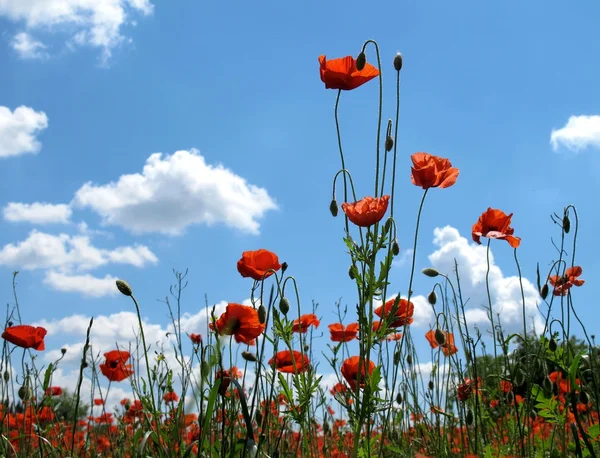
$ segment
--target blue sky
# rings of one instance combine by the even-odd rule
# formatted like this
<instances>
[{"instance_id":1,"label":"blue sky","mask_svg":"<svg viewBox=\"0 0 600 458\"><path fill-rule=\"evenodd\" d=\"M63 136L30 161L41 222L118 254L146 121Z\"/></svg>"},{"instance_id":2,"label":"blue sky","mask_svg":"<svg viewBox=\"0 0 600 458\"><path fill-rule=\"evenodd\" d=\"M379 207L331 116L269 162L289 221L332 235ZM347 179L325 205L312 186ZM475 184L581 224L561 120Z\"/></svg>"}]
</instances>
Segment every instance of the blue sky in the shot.
<instances>
[{"instance_id":1,"label":"blue sky","mask_svg":"<svg viewBox=\"0 0 600 458\"><path fill-rule=\"evenodd\" d=\"M73 315L117 317L120 312L132 310L129 302L106 286L116 278L128 279L142 304L143 315L161 331L167 326L167 313L161 302L173 281L172 269L190 270L183 310L194 315L208 303L241 302L249 297L251 282L240 277L235 266L243 251L264 248L276 252L299 282L303 311L310 311L312 299L320 304L324 347L336 300L353 307L356 294L347 275L348 260L343 243L343 220L330 217L331 178L340 167L333 114L336 91L326 90L319 77L317 56L339 57L357 54L366 38L380 42L384 84L383 119L394 116L394 54L403 52L396 207L402 253L391 275L393 290L407 292L409 252L421 190L410 184L410 154L420 150L448 158L462 171L455 187L430 192L423 216L416 269L433 264L447 268L457 256L469 272L481 267L481 254L470 241L470 228L487 206L514 213L513 227L522 240L519 256L525 277L535 282L535 262L544 267L557 257L549 238L560 235L548 216L573 202L580 216L577 264L583 266L586 284L575 292L575 304L584 321L596 323L591 291L600 272L594 255L600 145L600 100L597 21L600 4L545 1L491 3L357 2L162 2L147 0L104 0L86 10L72 0L11 0L0 3L0 207L0 298L12 304L12 270L20 270L18 292L24 321L55 323L46 341L53 348L82 341L81 328L61 328ZM347 161L361 196L372 192L377 104L376 81L341 96L340 119ZM514 293L509 277L516 273L511 249L503 242L492 244L499 268L495 293L509 301ZM426 295L433 283L417 275L415 294ZM481 284L473 286L473 304L479 301ZM367 48L368 60L375 63L374 48ZM423 311L422 333L427 330L428 315ZM112 345L115 341L108 332L102 343Z\"/></svg>"}]
</instances>

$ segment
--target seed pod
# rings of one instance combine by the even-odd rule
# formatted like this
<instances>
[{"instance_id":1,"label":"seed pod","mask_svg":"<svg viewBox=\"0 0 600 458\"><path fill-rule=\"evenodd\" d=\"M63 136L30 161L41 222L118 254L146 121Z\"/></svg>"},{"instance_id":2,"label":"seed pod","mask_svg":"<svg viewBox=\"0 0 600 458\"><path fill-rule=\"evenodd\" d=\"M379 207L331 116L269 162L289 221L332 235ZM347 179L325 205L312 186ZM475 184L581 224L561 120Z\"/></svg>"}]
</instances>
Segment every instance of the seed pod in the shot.
<instances>
[{"instance_id":1,"label":"seed pod","mask_svg":"<svg viewBox=\"0 0 600 458\"><path fill-rule=\"evenodd\" d=\"M266 310L264 306L264 305L261 304L258 308L258 316L260 324L264 324L266 320Z\"/></svg>"},{"instance_id":2,"label":"seed pod","mask_svg":"<svg viewBox=\"0 0 600 458\"><path fill-rule=\"evenodd\" d=\"M438 345L443 346L446 342L446 337L443 331L442 332L439 328L435 330L435 339L438 344Z\"/></svg>"},{"instance_id":3,"label":"seed pod","mask_svg":"<svg viewBox=\"0 0 600 458\"><path fill-rule=\"evenodd\" d=\"M426 268L422 270L422 273L427 276L433 278L438 276L439 274L439 273L436 269L430 268Z\"/></svg>"},{"instance_id":4,"label":"seed pod","mask_svg":"<svg viewBox=\"0 0 600 458\"><path fill-rule=\"evenodd\" d=\"M473 424L474 418L473 412L469 409L467 411L465 421L466 419L466 424L469 426Z\"/></svg>"},{"instance_id":5,"label":"seed pod","mask_svg":"<svg viewBox=\"0 0 600 458\"><path fill-rule=\"evenodd\" d=\"M336 217L338 214L339 210L337 202L335 199L333 199L330 204L330 211L333 217Z\"/></svg>"},{"instance_id":6,"label":"seed pod","mask_svg":"<svg viewBox=\"0 0 600 458\"><path fill-rule=\"evenodd\" d=\"M356 60L356 67L358 71L362 71L364 68L366 64L366 56L364 52L361 52L358 56Z\"/></svg>"},{"instance_id":7,"label":"seed pod","mask_svg":"<svg viewBox=\"0 0 600 458\"><path fill-rule=\"evenodd\" d=\"M431 305L435 305L437 301L437 297L435 291L432 290L428 296L428 301Z\"/></svg>"},{"instance_id":8,"label":"seed pod","mask_svg":"<svg viewBox=\"0 0 600 458\"><path fill-rule=\"evenodd\" d=\"M285 315L289 312L290 304L288 299L284 297L282 297L279 304L279 308L281 312Z\"/></svg>"},{"instance_id":9,"label":"seed pod","mask_svg":"<svg viewBox=\"0 0 600 458\"><path fill-rule=\"evenodd\" d=\"M400 247L397 241L397 239L393 239L395 240L392 243L391 250L393 255L396 256L400 253Z\"/></svg>"},{"instance_id":10,"label":"seed pod","mask_svg":"<svg viewBox=\"0 0 600 458\"><path fill-rule=\"evenodd\" d=\"M397 54L394 59L393 63L394 67L398 72L402 69L403 63L403 57L401 53L397 53Z\"/></svg>"},{"instance_id":11,"label":"seed pod","mask_svg":"<svg viewBox=\"0 0 600 458\"><path fill-rule=\"evenodd\" d=\"M540 291L540 295L542 299L546 299L547 295L548 297L549 289L548 284L544 284L541 289Z\"/></svg>"},{"instance_id":12,"label":"seed pod","mask_svg":"<svg viewBox=\"0 0 600 458\"><path fill-rule=\"evenodd\" d=\"M128 296L132 296L132 290L130 286L126 281L120 280L116 280L116 285L119 291L124 295Z\"/></svg>"}]
</instances>

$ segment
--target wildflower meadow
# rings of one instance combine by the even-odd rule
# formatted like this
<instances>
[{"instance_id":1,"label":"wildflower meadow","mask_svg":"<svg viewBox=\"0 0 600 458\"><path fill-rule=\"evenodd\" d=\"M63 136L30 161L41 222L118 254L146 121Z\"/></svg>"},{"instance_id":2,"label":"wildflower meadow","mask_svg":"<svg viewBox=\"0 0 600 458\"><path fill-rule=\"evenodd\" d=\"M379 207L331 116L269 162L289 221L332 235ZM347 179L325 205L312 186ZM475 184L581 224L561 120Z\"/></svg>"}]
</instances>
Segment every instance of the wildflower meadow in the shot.
<instances>
[{"instance_id":1,"label":"wildflower meadow","mask_svg":"<svg viewBox=\"0 0 600 458\"><path fill-rule=\"evenodd\" d=\"M484 207L463 200L459 206L470 216L468 242L483 257L480 270L470 269L455 258L445 271L423 258L424 241L435 227L445 226L435 213L424 220L429 208L478 170L475 157L470 165L443 151L407 151L402 145L402 123L411 111L401 111L401 80L412 64L402 53L383 55L376 40L348 44L346 56L315 55L310 73L319 84L318 97L327 99L332 140L320 154L334 155L337 166L326 170L328 191L313 203L306 224L335 226L336 238L322 231L323 242L344 256L347 269L336 273L346 283L337 303L324 303L303 293L304 284L296 275L298 265L328 265L328 258L308 259L287 257L267 243L249 243L227 270L212 273L225 281L243 281L248 300L235 296L219 306L206 297L204 321L189 325L190 310L199 306L186 301L187 288L195 281L192 271L173 271L174 281L166 280L167 298L158 305L146 299L143 281L108 277L114 300L135 317L131 339L116 338L113 347L97 350L93 338L106 332L101 307L87 311L82 342L50 352L45 339L69 332L69 322L54 327L26 312L30 304L22 299L21 278L29 274L27 266L0 280L6 307L1 336L0 383L0 457L205 457L326 458L443 457L460 458L541 457L597 457L600 453L600 348L595 341L595 320L581 319L578 293L594 286L578 258L580 251L594 249L577 245L582 222L575 204L558 208L536 227L537 247L544 247L536 264L523 263L521 253L528 243L522 218L507 205L499 209L492 197ZM375 108L364 115L368 122L345 129L345 108L365 90ZM156 331L145 318L149 309L159 307L168 318L168 331L162 344L156 343ZM500 306L502 288L495 284L499 266L515 273L510 285L518 299ZM466 284L475 284L483 301L476 309L465 292ZM143 173L158 175L165 162L154 154ZM92 202L93 182L78 190L75 202ZM367 138L368 150L355 155L351 139L356 135ZM103 206L117 205L109 193L122 185L120 181L103 190ZM67 386L60 382L67 360L77 366ZM98 254L117 262L132 253L132 249ZM135 246L139 264L155 255ZM129 180L124 196L141 183L140 175ZM105 217L125 221L126 212ZM313 279L329 289L329 278ZM313 186L313 177L304 177L306 186ZM190 206L186 214L206 210ZM289 238L286 243L299 245L301 240ZM505 176L506 186L518 186ZM170 203L163 210L168 220ZM201 256L189 250L184 256Z\"/></svg>"}]
</instances>

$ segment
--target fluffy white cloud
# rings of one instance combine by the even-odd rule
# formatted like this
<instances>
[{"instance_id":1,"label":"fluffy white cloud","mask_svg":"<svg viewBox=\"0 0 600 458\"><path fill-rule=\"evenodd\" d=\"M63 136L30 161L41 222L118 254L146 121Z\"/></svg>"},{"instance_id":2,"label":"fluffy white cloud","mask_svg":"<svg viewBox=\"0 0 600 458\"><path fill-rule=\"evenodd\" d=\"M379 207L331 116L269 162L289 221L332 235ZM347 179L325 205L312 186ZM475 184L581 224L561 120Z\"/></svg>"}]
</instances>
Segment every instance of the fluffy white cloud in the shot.
<instances>
[{"instance_id":1,"label":"fluffy white cloud","mask_svg":"<svg viewBox=\"0 0 600 458\"><path fill-rule=\"evenodd\" d=\"M459 234L458 230L449 226L434 229L434 243L438 248L429 256L429 260L434 268L451 276L454 271L454 259L458 264L463 299L468 299L465 316L468 324L487 329L490 325L485 308L488 304L485 283L487 267L486 252L487 248L470 242ZM489 282L494 318L499 313L502 326L509 331L523 331L522 314L522 299L518 276L505 276L500 267L495 264L493 254L490 252L490 267ZM522 279L525 301L525 308L528 328L534 325L539 333L543 328L543 323L537 307L539 296L536 287L526 278ZM506 243L501 241L496 245L499 249L511 247L497 246Z\"/></svg>"},{"instance_id":2,"label":"fluffy white cloud","mask_svg":"<svg viewBox=\"0 0 600 458\"><path fill-rule=\"evenodd\" d=\"M48 57L48 53L46 52L47 46L34 38L29 34L25 32L19 32L12 38L11 45L21 58L26 59L44 59Z\"/></svg>"},{"instance_id":3,"label":"fluffy white cloud","mask_svg":"<svg viewBox=\"0 0 600 458\"><path fill-rule=\"evenodd\" d=\"M14 156L27 153L35 153L39 152L41 148L41 144L36 138L39 132L48 127L48 118L44 112L37 112L29 107L21 106L12 111L8 107L0 106L0 158ZM0 9L2 4L0 0Z\"/></svg>"},{"instance_id":4,"label":"fluffy white cloud","mask_svg":"<svg viewBox=\"0 0 600 458\"><path fill-rule=\"evenodd\" d=\"M26 270L50 268L56 268L64 270L87 270L96 268L109 263L117 263L128 264L141 267L148 263L157 263L157 258L148 248L142 245L137 245L133 247L119 247L113 250L100 249L91 245L89 237L85 236L70 236L66 234L54 235L41 232L34 230L29 234L28 238L17 244L7 244L0 251L0 265L7 265L13 267L18 267Z\"/></svg>"},{"instance_id":5,"label":"fluffy white cloud","mask_svg":"<svg viewBox=\"0 0 600 458\"><path fill-rule=\"evenodd\" d=\"M44 283L56 290L64 292L72 292L79 293L85 296L94 297L101 297L119 294L115 284L117 278L107 275L103 278L95 277L89 274L81 275L72 275L50 270L47 272L44 279Z\"/></svg>"},{"instance_id":6,"label":"fluffy white cloud","mask_svg":"<svg viewBox=\"0 0 600 458\"><path fill-rule=\"evenodd\" d=\"M69 222L72 212L69 206L65 204L53 204L36 202L32 204L28 204L11 202L4 207L3 214L5 220L13 222L29 222L35 224L41 224L60 223L64 224Z\"/></svg>"},{"instance_id":7,"label":"fluffy white cloud","mask_svg":"<svg viewBox=\"0 0 600 458\"><path fill-rule=\"evenodd\" d=\"M102 185L87 182L76 192L73 205L92 209L102 217L105 224L118 225L135 233L154 232L179 235L190 224L223 224L236 229L254 234L259 232L259 219L269 210L278 208L265 189L247 183L245 179L220 165L213 166L206 163L204 157L195 150L188 151L182 150L166 156L156 153L149 157L141 173L122 175L117 181Z\"/></svg>"},{"instance_id":8,"label":"fluffy white cloud","mask_svg":"<svg viewBox=\"0 0 600 458\"><path fill-rule=\"evenodd\" d=\"M86 45L101 48L103 60L109 58L113 48L121 43L125 38L121 32L123 25L128 24L130 13L140 13L144 15L152 14L153 6L149 0L0 0L0 16L4 16L15 22L24 23L29 30L42 30L46 32L63 31L67 30L71 32L70 42L77 45Z\"/></svg>"},{"instance_id":9,"label":"fluffy white cloud","mask_svg":"<svg viewBox=\"0 0 600 458\"><path fill-rule=\"evenodd\" d=\"M577 152L588 147L595 147L600 149L600 115L582 115L580 116L571 116L565 126L559 129L553 129L551 135L551 143L555 152L561 145L572 151Z\"/></svg>"}]
</instances>

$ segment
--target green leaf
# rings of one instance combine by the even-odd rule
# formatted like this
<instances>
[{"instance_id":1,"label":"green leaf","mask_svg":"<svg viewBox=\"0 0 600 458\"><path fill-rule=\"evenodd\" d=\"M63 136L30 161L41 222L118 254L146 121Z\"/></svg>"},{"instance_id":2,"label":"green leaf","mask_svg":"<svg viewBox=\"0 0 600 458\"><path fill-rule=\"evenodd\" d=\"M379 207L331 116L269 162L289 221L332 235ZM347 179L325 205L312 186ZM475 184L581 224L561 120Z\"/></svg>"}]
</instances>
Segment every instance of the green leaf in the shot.
<instances>
[{"instance_id":1,"label":"green leaf","mask_svg":"<svg viewBox=\"0 0 600 458\"><path fill-rule=\"evenodd\" d=\"M54 367L52 363L51 362L45 372L43 386L44 393L49 386L51 376L53 372Z\"/></svg>"}]
</instances>

